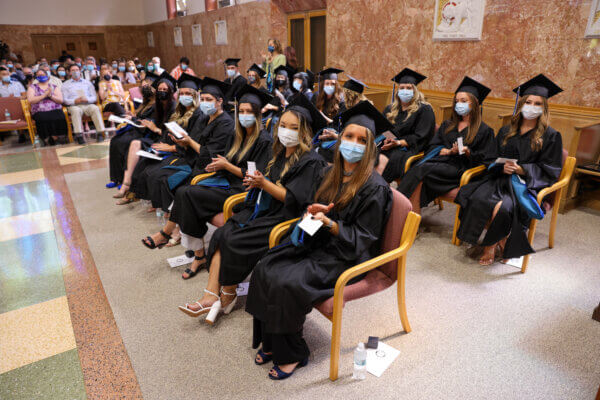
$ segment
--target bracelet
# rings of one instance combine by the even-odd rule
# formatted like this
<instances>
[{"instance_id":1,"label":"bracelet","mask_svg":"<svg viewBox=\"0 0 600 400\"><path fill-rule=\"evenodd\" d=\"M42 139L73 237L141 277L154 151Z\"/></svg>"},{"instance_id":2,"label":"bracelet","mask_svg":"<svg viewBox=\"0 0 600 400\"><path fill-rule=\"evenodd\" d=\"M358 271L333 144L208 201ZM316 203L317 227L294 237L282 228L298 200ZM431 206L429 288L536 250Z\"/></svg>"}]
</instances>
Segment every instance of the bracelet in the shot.
<instances>
[{"instance_id":1,"label":"bracelet","mask_svg":"<svg viewBox=\"0 0 600 400\"><path fill-rule=\"evenodd\" d=\"M329 219L329 223L326 225L329 230L331 230L333 227L333 220L331 219Z\"/></svg>"}]
</instances>

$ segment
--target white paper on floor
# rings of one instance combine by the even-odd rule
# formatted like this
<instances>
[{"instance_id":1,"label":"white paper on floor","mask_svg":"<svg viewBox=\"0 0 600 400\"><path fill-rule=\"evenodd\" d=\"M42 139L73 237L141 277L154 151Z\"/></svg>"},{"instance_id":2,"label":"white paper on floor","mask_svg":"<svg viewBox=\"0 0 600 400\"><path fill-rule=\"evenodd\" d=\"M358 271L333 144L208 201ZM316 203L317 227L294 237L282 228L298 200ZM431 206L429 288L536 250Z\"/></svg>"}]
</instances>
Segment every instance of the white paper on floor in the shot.
<instances>
[{"instance_id":1,"label":"white paper on floor","mask_svg":"<svg viewBox=\"0 0 600 400\"><path fill-rule=\"evenodd\" d=\"M523 261L524 257L522 256L518 258L512 258L507 261L506 264L509 265L519 268L522 268Z\"/></svg>"},{"instance_id":2,"label":"white paper on floor","mask_svg":"<svg viewBox=\"0 0 600 400\"><path fill-rule=\"evenodd\" d=\"M171 268L179 267L179 266L191 263L194 259L194 257L190 257L188 258L184 253L184 255L173 257L166 260Z\"/></svg>"},{"instance_id":3,"label":"white paper on floor","mask_svg":"<svg viewBox=\"0 0 600 400\"><path fill-rule=\"evenodd\" d=\"M377 377L381 377L383 373L399 355L400 351L380 341L377 349L367 349L367 358L366 362L367 372L368 372Z\"/></svg>"},{"instance_id":4,"label":"white paper on floor","mask_svg":"<svg viewBox=\"0 0 600 400\"><path fill-rule=\"evenodd\" d=\"M236 290L237 296L246 296L248 293L249 286L249 282L243 282L239 284Z\"/></svg>"}]
</instances>

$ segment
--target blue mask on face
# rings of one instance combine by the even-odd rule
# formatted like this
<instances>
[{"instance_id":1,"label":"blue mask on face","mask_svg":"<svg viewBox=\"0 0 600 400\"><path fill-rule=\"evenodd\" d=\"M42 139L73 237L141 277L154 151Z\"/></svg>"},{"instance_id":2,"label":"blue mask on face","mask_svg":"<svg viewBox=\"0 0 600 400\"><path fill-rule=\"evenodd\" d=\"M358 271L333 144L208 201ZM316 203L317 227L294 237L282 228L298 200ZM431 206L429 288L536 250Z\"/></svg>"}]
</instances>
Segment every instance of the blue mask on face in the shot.
<instances>
[{"instance_id":1,"label":"blue mask on face","mask_svg":"<svg viewBox=\"0 0 600 400\"><path fill-rule=\"evenodd\" d=\"M294 89L298 91L299 92L300 92L302 87L302 83L297 81L294 81L293 84Z\"/></svg>"},{"instance_id":2,"label":"blue mask on face","mask_svg":"<svg viewBox=\"0 0 600 400\"><path fill-rule=\"evenodd\" d=\"M214 102L201 102L200 104L200 108L202 112L206 115L213 115L217 110Z\"/></svg>"},{"instance_id":3,"label":"blue mask on face","mask_svg":"<svg viewBox=\"0 0 600 400\"><path fill-rule=\"evenodd\" d=\"M324 92L329 96L333 94L335 90L335 86L331 85L325 85L323 88Z\"/></svg>"},{"instance_id":4,"label":"blue mask on face","mask_svg":"<svg viewBox=\"0 0 600 400\"><path fill-rule=\"evenodd\" d=\"M115 69L117 69L118 68L118 64L112 64L112 68Z\"/></svg>"},{"instance_id":5,"label":"blue mask on face","mask_svg":"<svg viewBox=\"0 0 600 400\"><path fill-rule=\"evenodd\" d=\"M274 46L268 46L268 51L272 53L275 49Z\"/></svg>"},{"instance_id":6,"label":"blue mask on face","mask_svg":"<svg viewBox=\"0 0 600 400\"><path fill-rule=\"evenodd\" d=\"M87 70L92 71L94 70L94 66L92 65L88 65L86 66Z\"/></svg>"},{"instance_id":7,"label":"blue mask on face","mask_svg":"<svg viewBox=\"0 0 600 400\"><path fill-rule=\"evenodd\" d=\"M81 63L77 63L75 64L79 67L81 67Z\"/></svg>"},{"instance_id":8,"label":"blue mask on face","mask_svg":"<svg viewBox=\"0 0 600 400\"><path fill-rule=\"evenodd\" d=\"M124 67L126 66L119 66L118 69L120 72L124 72L126 68Z\"/></svg>"},{"instance_id":9,"label":"blue mask on face","mask_svg":"<svg viewBox=\"0 0 600 400\"><path fill-rule=\"evenodd\" d=\"M241 125L245 128L249 128L255 124L256 119L254 114L239 114L238 118L239 118L240 125Z\"/></svg>"},{"instance_id":10,"label":"blue mask on face","mask_svg":"<svg viewBox=\"0 0 600 400\"><path fill-rule=\"evenodd\" d=\"M152 72L154 69L154 67L152 66L148 66L147 69L148 72Z\"/></svg>"},{"instance_id":11,"label":"blue mask on face","mask_svg":"<svg viewBox=\"0 0 600 400\"><path fill-rule=\"evenodd\" d=\"M193 103L193 97L189 95L180 95L178 98L180 104L184 106L184 107L188 107L192 105Z\"/></svg>"},{"instance_id":12,"label":"blue mask on face","mask_svg":"<svg viewBox=\"0 0 600 400\"><path fill-rule=\"evenodd\" d=\"M66 76L66 72L64 71L58 71L58 75L61 77L62 77Z\"/></svg>"},{"instance_id":13,"label":"blue mask on face","mask_svg":"<svg viewBox=\"0 0 600 400\"><path fill-rule=\"evenodd\" d=\"M138 70L143 68L143 65L139 64L136 66Z\"/></svg>"},{"instance_id":14,"label":"blue mask on face","mask_svg":"<svg viewBox=\"0 0 600 400\"><path fill-rule=\"evenodd\" d=\"M459 102L458 101L455 105L455 111L456 111L458 115L462 116L467 115L470 111L470 107L468 102L463 103Z\"/></svg>"},{"instance_id":15,"label":"blue mask on face","mask_svg":"<svg viewBox=\"0 0 600 400\"><path fill-rule=\"evenodd\" d=\"M339 147L339 150L342 156L347 162L352 163L356 163L360 161L363 157L366 149L365 145L342 140Z\"/></svg>"},{"instance_id":16,"label":"blue mask on face","mask_svg":"<svg viewBox=\"0 0 600 400\"><path fill-rule=\"evenodd\" d=\"M408 103L414 96L414 91L411 89L400 89L397 94L401 101L405 103Z\"/></svg>"},{"instance_id":17,"label":"blue mask on face","mask_svg":"<svg viewBox=\"0 0 600 400\"><path fill-rule=\"evenodd\" d=\"M181 64L181 69L185 71L188 67L186 64Z\"/></svg>"},{"instance_id":18,"label":"blue mask on face","mask_svg":"<svg viewBox=\"0 0 600 400\"><path fill-rule=\"evenodd\" d=\"M7 67L11 69L13 68L13 64L7 64Z\"/></svg>"},{"instance_id":19,"label":"blue mask on face","mask_svg":"<svg viewBox=\"0 0 600 400\"><path fill-rule=\"evenodd\" d=\"M2 79L3 82L9 83L10 81L10 76L3 76Z\"/></svg>"},{"instance_id":20,"label":"blue mask on face","mask_svg":"<svg viewBox=\"0 0 600 400\"><path fill-rule=\"evenodd\" d=\"M44 83L48 81L49 79L50 78L46 75L41 75L37 77L37 79L40 83Z\"/></svg>"},{"instance_id":21,"label":"blue mask on face","mask_svg":"<svg viewBox=\"0 0 600 400\"><path fill-rule=\"evenodd\" d=\"M231 69L227 69L226 72L228 77L231 78L235 76L236 72L236 71Z\"/></svg>"}]
</instances>

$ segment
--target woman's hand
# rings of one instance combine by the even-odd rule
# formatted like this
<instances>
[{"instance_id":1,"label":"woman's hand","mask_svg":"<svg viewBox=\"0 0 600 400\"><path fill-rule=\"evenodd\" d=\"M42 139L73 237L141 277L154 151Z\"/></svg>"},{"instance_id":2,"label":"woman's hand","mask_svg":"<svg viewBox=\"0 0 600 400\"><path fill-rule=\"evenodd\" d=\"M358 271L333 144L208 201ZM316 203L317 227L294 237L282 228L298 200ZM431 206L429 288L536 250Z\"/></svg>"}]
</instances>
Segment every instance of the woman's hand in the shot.
<instances>
[{"instance_id":1,"label":"woman's hand","mask_svg":"<svg viewBox=\"0 0 600 400\"><path fill-rule=\"evenodd\" d=\"M161 133L161 130L157 127L153 121L144 119L145 120L141 120L140 122L143 126L147 128L153 132L158 134Z\"/></svg>"},{"instance_id":2,"label":"woman's hand","mask_svg":"<svg viewBox=\"0 0 600 400\"><path fill-rule=\"evenodd\" d=\"M182 137L184 138L178 139L176 137L169 133L169 137L178 145L184 147L188 147L190 144L192 140L190 136L186 135Z\"/></svg>"},{"instance_id":3,"label":"woman's hand","mask_svg":"<svg viewBox=\"0 0 600 400\"><path fill-rule=\"evenodd\" d=\"M246 186L250 189L256 188L261 189L263 189L266 181L266 179L259 170L255 171L254 175L250 175L246 172L246 176L243 181L244 186Z\"/></svg>"},{"instance_id":4,"label":"woman's hand","mask_svg":"<svg viewBox=\"0 0 600 400\"><path fill-rule=\"evenodd\" d=\"M406 140L402 139L401 140L397 139L393 139L385 138L383 146L382 144L381 150L385 151L396 147L408 147Z\"/></svg>"},{"instance_id":5,"label":"woman's hand","mask_svg":"<svg viewBox=\"0 0 600 400\"><path fill-rule=\"evenodd\" d=\"M324 205L319 203L315 203L307 207L308 214L309 213L316 217L316 215L320 213L325 214L329 212L334 206L334 203L330 203L329 205Z\"/></svg>"},{"instance_id":6,"label":"woman's hand","mask_svg":"<svg viewBox=\"0 0 600 400\"><path fill-rule=\"evenodd\" d=\"M512 162L506 162L504 165L503 172L506 174L511 175L515 173L519 175L525 175L524 171L521 166L516 163Z\"/></svg>"},{"instance_id":7,"label":"woman's hand","mask_svg":"<svg viewBox=\"0 0 600 400\"><path fill-rule=\"evenodd\" d=\"M159 151L168 152L172 151L172 146L169 145L164 143L159 142L157 143L153 143L151 147L155 150Z\"/></svg>"},{"instance_id":8,"label":"woman's hand","mask_svg":"<svg viewBox=\"0 0 600 400\"><path fill-rule=\"evenodd\" d=\"M227 169L228 165L230 165L230 162L224 157L218 154L216 158L212 158L212 162L205 167L206 172L215 172L221 170Z\"/></svg>"},{"instance_id":9,"label":"woman's hand","mask_svg":"<svg viewBox=\"0 0 600 400\"><path fill-rule=\"evenodd\" d=\"M337 140L338 138L338 134L334 131L330 129L324 129L318 139L322 141L329 140Z\"/></svg>"},{"instance_id":10,"label":"woman's hand","mask_svg":"<svg viewBox=\"0 0 600 400\"><path fill-rule=\"evenodd\" d=\"M273 110L273 111L277 111L279 108L277 106L270 104L266 104L261 111L261 113L265 113L265 112Z\"/></svg>"}]
</instances>

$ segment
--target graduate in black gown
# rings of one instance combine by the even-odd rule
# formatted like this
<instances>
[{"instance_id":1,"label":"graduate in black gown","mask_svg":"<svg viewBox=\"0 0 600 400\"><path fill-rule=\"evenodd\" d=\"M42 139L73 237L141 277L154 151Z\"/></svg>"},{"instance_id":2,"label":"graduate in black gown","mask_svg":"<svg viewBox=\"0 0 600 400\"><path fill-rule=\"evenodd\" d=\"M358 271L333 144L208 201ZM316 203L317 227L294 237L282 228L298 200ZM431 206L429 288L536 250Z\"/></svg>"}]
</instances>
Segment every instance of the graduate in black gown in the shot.
<instances>
[{"instance_id":1,"label":"graduate in black gown","mask_svg":"<svg viewBox=\"0 0 600 400\"><path fill-rule=\"evenodd\" d=\"M438 197L459 186L462 174L467 170L482 164L488 164L492 162L496 154L496 148L493 130L481 120L481 110L480 105L491 90L470 78L465 77L456 91L453 102L453 111L451 119L443 122L431 141L424 159L420 161L407 172L398 186L398 190L411 200L413 211L420 214L420 209ZM465 149L464 154L459 154L457 139L462 138Z\"/></svg>"},{"instance_id":2,"label":"graduate in black gown","mask_svg":"<svg viewBox=\"0 0 600 400\"><path fill-rule=\"evenodd\" d=\"M272 360L273 366L269 373L269 378L279 380L289 377L297 367L305 366L310 352L307 344L303 338L303 326L307 315L315 305L333 296L337 279L347 269L377 256L380 250L380 242L392 207L393 197L390 187L374 169L377 152L374 137L391 127L391 123L368 102L363 102L341 114L344 127L337 146L333 166L329 168L305 215L324 223L312 237L295 227L289 237L278 246L273 248L259 261L252 275L245 309L254 316L253 333L253 348L261 347L255 358L256 364L264 364Z\"/></svg>"},{"instance_id":3,"label":"graduate in black gown","mask_svg":"<svg viewBox=\"0 0 600 400\"><path fill-rule=\"evenodd\" d=\"M163 212L168 213L173 200L176 188L186 180L195 164L198 153L194 148L189 147L185 141L190 137L186 135L182 142L178 142L166 129L167 134L174 145L166 150L171 152L160 162L149 167L140 175L136 189L143 188L139 192L135 192L138 198L151 201L152 208L160 208ZM198 88L202 81L201 78L183 73L178 81L178 103L176 109L169 122L176 122L184 131L189 131L197 122L204 128L206 115L201 112L199 106ZM191 136L195 131L191 129Z\"/></svg>"},{"instance_id":4,"label":"graduate in black gown","mask_svg":"<svg viewBox=\"0 0 600 400\"><path fill-rule=\"evenodd\" d=\"M548 98L562 91L559 87L543 75L540 74L514 90L523 97L518 100L516 112L510 124L501 128L496 138L499 157L518 160L501 164L493 164L482 178L461 188L455 200L461 207L459 218L461 222L457 235L462 241L484 247L479 249L482 254L479 260L481 265L489 265L493 263L496 255L505 259L523 256L534 251L529 244L526 234L531 219L516 199L511 182L512 177L515 173L524 181L530 193L535 197L540 190L551 185L557 181L562 169L562 141L561 134L549 126ZM478 241L486 230L484 237Z\"/></svg>"},{"instance_id":5,"label":"graduate in black gown","mask_svg":"<svg viewBox=\"0 0 600 400\"><path fill-rule=\"evenodd\" d=\"M264 172L271 155L272 138L263 128L261 121L261 109L272 97L246 84L240 91L237 110L238 120L235 126L235 135L232 146L225 155L216 154L202 172L215 174L195 185L183 185L176 192L175 198L168 221L160 231L150 237L154 242L160 244L165 242L173 233L178 224L180 228L182 245L195 253L195 258L190 267L186 269L182 277L188 279L196 275L199 269L206 265L204 251L204 236L208 229L207 223L216 215L222 212L225 201L230 196L244 191L243 180L247 170L248 162L254 162L257 170ZM198 174L193 174L191 179Z\"/></svg>"},{"instance_id":6,"label":"graduate in black gown","mask_svg":"<svg viewBox=\"0 0 600 400\"><path fill-rule=\"evenodd\" d=\"M277 123L278 119L289 103L290 98L294 95L294 91L291 88L291 80L290 82L292 72L290 68L284 65L282 65L275 69L275 78L272 91L273 99L270 103L265 106L263 110L263 119L273 118L271 126L273 126Z\"/></svg>"},{"instance_id":7,"label":"graduate in black gown","mask_svg":"<svg viewBox=\"0 0 600 400\"><path fill-rule=\"evenodd\" d=\"M405 164L408 158L426 149L435 132L435 116L431 105L425 101L424 95L418 90L417 85L427 78L413 70L406 68L392 79L398 89L391 105L386 106L383 113L394 126L392 132L396 139L386 138L381 148L383 159L382 163L383 171L382 176L386 181L391 182L404 176Z\"/></svg>"},{"instance_id":8,"label":"graduate in black gown","mask_svg":"<svg viewBox=\"0 0 600 400\"><path fill-rule=\"evenodd\" d=\"M319 81L318 91L313 95L312 102L326 117L332 120L338 115L346 110L342 89L338 80L338 75L344 71L336 68L327 68L318 73ZM339 130L338 121L332 121L330 127Z\"/></svg>"},{"instance_id":9,"label":"graduate in black gown","mask_svg":"<svg viewBox=\"0 0 600 400\"><path fill-rule=\"evenodd\" d=\"M292 92L296 93L298 92L303 94L311 102L314 94L309 86L309 75L305 72L298 72L293 75L291 88Z\"/></svg>"},{"instance_id":10,"label":"graduate in black gown","mask_svg":"<svg viewBox=\"0 0 600 400\"><path fill-rule=\"evenodd\" d=\"M139 128L127 124L125 127L121 128L111 140L109 147L109 171L110 181L118 185L124 182L130 182L132 173L139 156L135 155L135 160L129 160L129 149L132 141L141 139L152 132L145 127ZM156 95L152 83L159 77L153 74L148 74L145 79L141 82L140 87L142 95L142 102L131 117L132 121L137 123L141 120L152 118L155 112L155 105ZM124 188L122 187L118 194L112 197L119 198L124 197L129 184ZM131 173L124 175L128 169ZM136 152L142 148L139 146Z\"/></svg>"},{"instance_id":11,"label":"graduate in black gown","mask_svg":"<svg viewBox=\"0 0 600 400\"><path fill-rule=\"evenodd\" d=\"M224 61L226 72L226 79L224 79L224 82L231 86L225 94L224 92L226 101L224 109L231 114L233 113L234 107L231 103L234 99L239 98L238 94L242 87L248 83L246 79L240 73L238 64L241 59L237 58L229 58Z\"/></svg>"},{"instance_id":12,"label":"graduate in black gown","mask_svg":"<svg viewBox=\"0 0 600 400\"><path fill-rule=\"evenodd\" d=\"M272 152L273 156L266 166L264 175L257 171L254 175L246 174L244 185L250 189L244 203L234 210L234 215L220 228L215 231L211 239L207 254L209 273L207 288L201 300L181 308L187 315L194 316L207 313L206 321L212 324L221 312L228 314L234 306L237 300L235 288L249 275L257 262L268 250L269 235L273 227L277 224L301 214L307 204L312 200L323 169L326 164L318 154L311 150L312 130L319 130L326 122L314 107L308 109L296 104L293 100L281 118L275 130ZM306 100L303 96L298 97Z\"/></svg>"},{"instance_id":13,"label":"graduate in black gown","mask_svg":"<svg viewBox=\"0 0 600 400\"><path fill-rule=\"evenodd\" d=\"M270 93L267 88L262 84L262 79L266 78L266 73L261 67L254 63L247 71L247 75L248 85L249 85L268 94Z\"/></svg>"}]
</instances>

